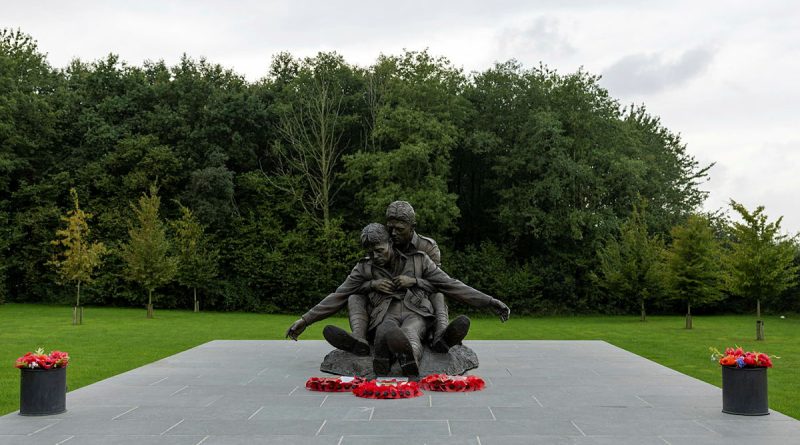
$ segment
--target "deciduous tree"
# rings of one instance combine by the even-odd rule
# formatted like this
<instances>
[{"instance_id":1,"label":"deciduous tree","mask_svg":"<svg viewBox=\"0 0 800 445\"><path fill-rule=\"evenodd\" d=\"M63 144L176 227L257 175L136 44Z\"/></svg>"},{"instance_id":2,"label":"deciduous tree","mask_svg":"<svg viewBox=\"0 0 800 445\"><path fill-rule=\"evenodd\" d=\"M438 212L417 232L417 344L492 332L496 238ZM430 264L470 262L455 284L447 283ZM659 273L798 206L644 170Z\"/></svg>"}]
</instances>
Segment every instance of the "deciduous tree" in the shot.
<instances>
[{"instance_id":1,"label":"deciduous tree","mask_svg":"<svg viewBox=\"0 0 800 445\"><path fill-rule=\"evenodd\" d=\"M685 328L692 329L691 309L693 305L700 305L716 301L722 298L721 288L722 282L721 252L719 244L715 238L709 220L702 215L692 214L684 224L674 227L671 231L672 243L667 252L667 279L674 296L686 302L687 307Z\"/></svg>"},{"instance_id":2,"label":"deciduous tree","mask_svg":"<svg viewBox=\"0 0 800 445\"><path fill-rule=\"evenodd\" d=\"M56 239L50 243L64 250L57 253L51 261L63 281L75 283L76 287L76 303L73 313L73 324L82 324L83 316L83 309L81 305L81 285L90 283L93 279L93 271L101 265L102 257L108 252L102 242L89 242L90 231L88 221L94 216L80 209L77 191L71 187L70 193L74 206L61 220L66 223L66 227L56 231Z\"/></svg>"},{"instance_id":3,"label":"deciduous tree","mask_svg":"<svg viewBox=\"0 0 800 445\"><path fill-rule=\"evenodd\" d=\"M217 275L217 264L219 256L219 251L210 247L203 227L189 208L180 205L181 218L171 223L176 235L177 258L178 262L177 275L178 282L182 285L192 288L193 292L193 312L199 312L199 303L197 299L197 289L207 286Z\"/></svg>"},{"instance_id":4,"label":"deciduous tree","mask_svg":"<svg viewBox=\"0 0 800 445\"><path fill-rule=\"evenodd\" d=\"M631 216L621 225L619 237L611 237L604 247L598 250L599 266L597 281L605 290L622 301L635 301L640 305L641 321L646 321L645 301L663 295L663 263L664 245L662 239L658 236L649 235L645 221L644 202L634 206Z\"/></svg>"},{"instance_id":5,"label":"deciduous tree","mask_svg":"<svg viewBox=\"0 0 800 445\"><path fill-rule=\"evenodd\" d=\"M730 200L730 206L741 218L743 222L733 222L731 229L732 240L729 253L725 262L727 266L726 285L730 292L756 301L756 340L764 340L764 325L761 316L761 300L768 301L777 297L784 291L793 286L797 279L798 267L793 263L795 251L792 239L781 232L782 216L773 222L769 222L763 206L759 206L752 212L736 201Z\"/></svg>"},{"instance_id":6,"label":"deciduous tree","mask_svg":"<svg viewBox=\"0 0 800 445\"><path fill-rule=\"evenodd\" d=\"M138 205L131 204L135 217L135 222L129 230L129 241L122 249L122 257L126 264L125 276L128 280L138 283L148 291L147 318L153 318L153 304L152 295L154 290L172 280L177 270L177 259L170 255L170 241L168 240L164 223L159 217L160 199L158 195L158 188L154 185L150 185L149 194L143 193L138 201Z\"/></svg>"}]
</instances>

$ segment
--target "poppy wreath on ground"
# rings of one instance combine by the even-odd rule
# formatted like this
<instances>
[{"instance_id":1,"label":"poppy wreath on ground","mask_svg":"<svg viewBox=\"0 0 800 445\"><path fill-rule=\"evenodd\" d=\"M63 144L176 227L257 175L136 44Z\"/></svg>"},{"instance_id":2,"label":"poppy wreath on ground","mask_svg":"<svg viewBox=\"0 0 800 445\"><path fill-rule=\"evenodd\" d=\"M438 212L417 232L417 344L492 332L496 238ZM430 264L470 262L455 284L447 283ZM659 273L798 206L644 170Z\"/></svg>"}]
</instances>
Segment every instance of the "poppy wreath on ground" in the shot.
<instances>
[{"instance_id":1,"label":"poppy wreath on ground","mask_svg":"<svg viewBox=\"0 0 800 445\"><path fill-rule=\"evenodd\" d=\"M485 386L484 380L479 377L470 375L468 376L452 376L444 374L433 374L427 376L420 381L420 385L423 389L427 390L445 392L458 392L477 391L482 390Z\"/></svg>"},{"instance_id":2,"label":"poppy wreath on ground","mask_svg":"<svg viewBox=\"0 0 800 445\"><path fill-rule=\"evenodd\" d=\"M363 383L364 379L360 377L310 377L306 383L306 388L311 391L330 392L349 392Z\"/></svg>"},{"instance_id":3,"label":"poppy wreath on ground","mask_svg":"<svg viewBox=\"0 0 800 445\"><path fill-rule=\"evenodd\" d=\"M389 380L373 380L367 381L352 390L353 394L359 397L377 399L391 399L412 398L417 397L422 395L417 382L413 382L399 381L395 379Z\"/></svg>"}]
</instances>

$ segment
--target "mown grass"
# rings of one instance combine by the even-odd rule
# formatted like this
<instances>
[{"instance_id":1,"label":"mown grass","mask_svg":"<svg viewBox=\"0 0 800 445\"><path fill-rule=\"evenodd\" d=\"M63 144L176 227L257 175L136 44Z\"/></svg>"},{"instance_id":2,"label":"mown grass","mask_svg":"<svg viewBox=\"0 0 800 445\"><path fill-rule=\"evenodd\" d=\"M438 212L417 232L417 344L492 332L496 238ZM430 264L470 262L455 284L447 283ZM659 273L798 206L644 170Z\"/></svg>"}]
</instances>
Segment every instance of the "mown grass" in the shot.
<instances>
[{"instance_id":1,"label":"mown grass","mask_svg":"<svg viewBox=\"0 0 800 445\"><path fill-rule=\"evenodd\" d=\"M67 380L70 391L168 356L214 339L283 339L284 331L297 317L286 315L276 315L156 310L156 319L145 319L145 309L86 308L83 326L71 326L71 307L6 303L0 307L0 415L18 410L19 378L13 363L18 356L39 346L67 351L72 358ZM737 344L748 350L756 349L779 357L769 375L770 407L793 417L800 419L800 329L800 317L766 317L766 341L756 343L754 316L719 316L695 317L693 330L683 329L683 316L656 316L643 323L636 317L618 316L579 316L574 317L514 318L504 325L492 318L475 318L468 339L500 339L515 340L548 339L564 340L593 339L603 340L681 372L718 386L722 383L719 369L709 358L709 346L722 348ZM320 339L324 322L309 327L302 339ZM331 322L343 327L348 326L345 318L333 318ZM244 357L242 363L231 363L231 367L243 366L247 361Z\"/></svg>"}]
</instances>

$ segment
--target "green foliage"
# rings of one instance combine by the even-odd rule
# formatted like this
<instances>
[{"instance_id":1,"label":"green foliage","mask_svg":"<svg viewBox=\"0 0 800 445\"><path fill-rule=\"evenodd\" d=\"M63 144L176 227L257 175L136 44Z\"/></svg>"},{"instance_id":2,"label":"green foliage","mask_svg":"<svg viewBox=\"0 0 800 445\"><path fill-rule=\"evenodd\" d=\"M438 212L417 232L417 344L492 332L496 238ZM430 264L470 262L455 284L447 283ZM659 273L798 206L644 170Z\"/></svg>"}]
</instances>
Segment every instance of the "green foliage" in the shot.
<instances>
[{"instance_id":1,"label":"green foliage","mask_svg":"<svg viewBox=\"0 0 800 445\"><path fill-rule=\"evenodd\" d=\"M371 131L368 148L345 157L344 180L362 210L356 217L364 221L384 221L387 203L400 199L412 202L417 212L418 226L442 243L455 231L459 210L456 204L457 196L448 190L451 152L460 139L462 126L470 106L460 94L466 81L462 73L456 69L445 59L437 59L425 52L407 52L399 57L382 56L368 74L372 88L367 90L371 114L368 127Z\"/></svg>"},{"instance_id":2,"label":"green foliage","mask_svg":"<svg viewBox=\"0 0 800 445\"><path fill-rule=\"evenodd\" d=\"M643 321L645 317L645 302L650 299L662 297L664 293L663 274L663 266L664 244L660 237L649 235L645 219L645 203L634 206L632 213L621 226L619 238L611 237L604 247L598 250L600 266L596 282L612 296L623 302L639 302Z\"/></svg>"},{"instance_id":3,"label":"green foliage","mask_svg":"<svg viewBox=\"0 0 800 445\"><path fill-rule=\"evenodd\" d=\"M547 301L543 301L541 293L542 281L529 264L519 266L507 258L507 253L491 242L485 242L478 248L471 246L467 247L463 252L455 252L447 255L447 261L444 267L450 275L469 285L505 302L512 309L512 314L525 315L533 313L543 313L556 311L560 308L547 306ZM464 307L456 302L450 301L451 313L467 311L474 311L474 308Z\"/></svg>"},{"instance_id":4,"label":"green foliage","mask_svg":"<svg viewBox=\"0 0 800 445\"><path fill-rule=\"evenodd\" d=\"M543 278L544 298L580 310L606 310L593 292L592 272L600 267L596 252L630 212L631 207L641 196L652 202L652 211L647 214L647 223L654 233L667 237L669 229L702 202L705 195L696 185L707 175L687 153L679 138L664 128L641 108L625 110L598 85L598 77L580 71L565 76L543 66L525 70L517 62L509 61L477 74L464 93L475 109L466 127L465 143L454 151L454 177L452 184L463 216L456 240L463 245L477 244L488 237L511 248L515 257L532 262Z\"/></svg>"},{"instance_id":5,"label":"green foliage","mask_svg":"<svg viewBox=\"0 0 800 445\"><path fill-rule=\"evenodd\" d=\"M8 295L7 280L7 273L6 273L11 255L8 248L9 244L9 227L7 213L0 211L0 305L4 304Z\"/></svg>"},{"instance_id":6,"label":"green foliage","mask_svg":"<svg viewBox=\"0 0 800 445\"><path fill-rule=\"evenodd\" d=\"M219 246L218 275L203 289L206 310L303 311L340 283L360 255L356 236L367 222L383 221L386 204L399 199L411 201L417 211L419 232L433 237L452 257L456 277L476 277L473 283L513 302L515 312L617 312L631 310L631 300L597 286L591 277L603 275L599 251L629 217L640 196L651 204L643 218L651 236L670 241L670 229L696 211L706 195L699 186L709 172L688 154L684 143L642 107L624 108L601 87L597 77L585 72L559 73L542 65L528 68L512 60L470 75L427 51L380 56L371 66L359 67L333 52L300 59L284 52L275 56L264 78L254 83L216 63L184 56L173 67L158 61L129 66L113 53L96 61L74 61L62 69L52 69L30 35L6 29L0 39L0 223L0 252L5 253L0 271L0 294L10 301L67 301L68 291L52 284L57 274L47 263L54 253L50 242L68 198L64 192L74 186L94 214L91 234L111 252L82 298L88 304L132 305L141 302L141 292L130 279L121 250L128 237L131 203L154 181L165 204L159 211L166 220L179 220L182 214L176 200L191 208L210 245ZM160 306L182 306L180 282L164 284ZM714 219L715 236L725 239L725 221ZM734 294L725 309L742 310ZM798 287L782 293L783 300L795 297Z\"/></svg>"},{"instance_id":7,"label":"green foliage","mask_svg":"<svg viewBox=\"0 0 800 445\"><path fill-rule=\"evenodd\" d=\"M774 300L797 282L800 269L794 262L796 251L794 240L781 232L782 216L773 222L769 222L763 206L758 206L753 212L749 211L741 204L731 200L730 207L737 212L743 221L733 223L731 227L731 240L729 252L725 259L727 267L726 282L727 289L734 294L756 301L759 309L761 300L770 301Z\"/></svg>"},{"instance_id":8,"label":"green foliage","mask_svg":"<svg viewBox=\"0 0 800 445\"><path fill-rule=\"evenodd\" d=\"M148 291L149 297L148 305L152 304L152 291L172 280L177 271L177 259L170 255L171 243L167 238L165 226L159 216L160 200L158 193L158 188L154 185L150 185L149 194L143 193L138 201L138 205L131 204L135 217L135 222L129 229L129 242L122 247L121 256L125 263L125 278L138 284Z\"/></svg>"},{"instance_id":9,"label":"green foliage","mask_svg":"<svg viewBox=\"0 0 800 445\"><path fill-rule=\"evenodd\" d=\"M219 253L218 249L211 248L203 227L189 208L180 205L181 218L171 223L172 227L175 232L175 241L177 253L177 271L176 275L178 282L182 285L195 289L199 288L206 289L217 275Z\"/></svg>"},{"instance_id":10,"label":"green foliage","mask_svg":"<svg viewBox=\"0 0 800 445\"><path fill-rule=\"evenodd\" d=\"M666 260L668 275L668 281L674 296L687 303L689 310L694 305L701 305L720 300L723 296L721 292L722 278L721 249L715 237L708 219L702 215L692 214L683 225L676 226L671 230L672 243L667 251Z\"/></svg>"},{"instance_id":11,"label":"green foliage","mask_svg":"<svg viewBox=\"0 0 800 445\"><path fill-rule=\"evenodd\" d=\"M55 255L50 263L58 272L63 281L75 283L77 288L76 306L80 306L80 290L81 284L90 284L93 280L93 270L101 266L102 257L108 252L102 242L89 242L90 229L88 223L93 214L87 213L80 209L77 191L73 187L69 192L75 208L68 211L66 216L61 218L62 222L66 223L66 227L56 231L56 239L50 243L64 250Z\"/></svg>"}]
</instances>

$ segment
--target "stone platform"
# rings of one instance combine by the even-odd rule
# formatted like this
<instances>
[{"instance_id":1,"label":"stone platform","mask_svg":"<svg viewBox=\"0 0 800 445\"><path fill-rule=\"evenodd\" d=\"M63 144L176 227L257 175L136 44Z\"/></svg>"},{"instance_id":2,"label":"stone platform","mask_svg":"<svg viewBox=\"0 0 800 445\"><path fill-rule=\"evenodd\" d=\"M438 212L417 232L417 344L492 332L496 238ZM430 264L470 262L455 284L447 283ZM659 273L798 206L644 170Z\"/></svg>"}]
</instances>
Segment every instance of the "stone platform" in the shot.
<instances>
[{"instance_id":1,"label":"stone platform","mask_svg":"<svg viewBox=\"0 0 800 445\"><path fill-rule=\"evenodd\" d=\"M721 390L601 341L465 341L478 355L481 367L471 372L486 379L486 390L473 393L427 393L420 398L401 400L359 399L348 393L314 393L303 389L307 377L325 375L319 371L320 359L331 350L324 341L215 341L69 393L66 414L43 417L23 417L13 413L0 418L0 444L175 444L179 445L246 444L378 444L382 445L435 444L511 445L516 444L693 444L800 444L800 422L776 412L756 418L721 414Z\"/></svg>"}]
</instances>

